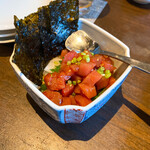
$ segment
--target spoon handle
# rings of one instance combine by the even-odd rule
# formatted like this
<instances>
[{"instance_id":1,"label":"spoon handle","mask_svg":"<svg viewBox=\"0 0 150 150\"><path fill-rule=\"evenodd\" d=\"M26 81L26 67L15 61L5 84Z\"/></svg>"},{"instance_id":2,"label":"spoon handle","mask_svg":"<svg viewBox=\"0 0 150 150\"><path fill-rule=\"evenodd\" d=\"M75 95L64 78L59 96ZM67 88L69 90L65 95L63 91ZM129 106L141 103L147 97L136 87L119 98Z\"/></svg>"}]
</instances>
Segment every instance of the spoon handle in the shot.
<instances>
[{"instance_id":1,"label":"spoon handle","mask_svg":"<svg viewBox=\"0 0 150 150\"><path fill-rule=\"evenodd\" d=\"M100 48L99 50L99 54L101 54L109 56L115 58L124 62L131 65L131 66L141 70L145 72L150 74L150 64L144 63L137 60L133 59L129 57L124 56L110 52L101 50Z\"/></svg>"}]
</instances>

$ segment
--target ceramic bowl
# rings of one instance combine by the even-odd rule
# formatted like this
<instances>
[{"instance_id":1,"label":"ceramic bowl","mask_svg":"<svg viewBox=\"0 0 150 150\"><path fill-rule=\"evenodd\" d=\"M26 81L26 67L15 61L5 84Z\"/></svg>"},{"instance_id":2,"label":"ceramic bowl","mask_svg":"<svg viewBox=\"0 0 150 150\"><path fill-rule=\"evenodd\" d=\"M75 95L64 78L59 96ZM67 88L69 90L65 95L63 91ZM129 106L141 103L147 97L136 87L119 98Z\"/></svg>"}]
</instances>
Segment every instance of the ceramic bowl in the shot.
<instances>
[{"instance_id":1,"label":"ceramic bowl","mask_svg":"<svg viewBox=\"0 0 150 150\"><path fill-rule=\"evenodd\" d=\"M39 91L33 83L29 80L26 77L20 70L17 66L17 65L12 62L12 57L13 59L14 52L13 52L10 58L10 62L18 78L22 84L26 89L28 93L39 106L50 116L54 119L64 124L67 123L82 123L94 114L112 97L119 87L120 87L130 71L132 67L131 66L114 59L113 58L115 65L117 68L114 74L115 78L116 78L116 82L111 86L102 94L95 100L91 103L88 105L84 107L71 105L65 106L59 106L55 104L51 101ZM96 42L98 42L102 49L109 51L112 51L117 53L123 55L130 57L129 50L127 46L112 35L101 28L90 22L86 20L80 18L79 23L79 29L81 29L88 33Z\"/></svg>"}]
</instances>

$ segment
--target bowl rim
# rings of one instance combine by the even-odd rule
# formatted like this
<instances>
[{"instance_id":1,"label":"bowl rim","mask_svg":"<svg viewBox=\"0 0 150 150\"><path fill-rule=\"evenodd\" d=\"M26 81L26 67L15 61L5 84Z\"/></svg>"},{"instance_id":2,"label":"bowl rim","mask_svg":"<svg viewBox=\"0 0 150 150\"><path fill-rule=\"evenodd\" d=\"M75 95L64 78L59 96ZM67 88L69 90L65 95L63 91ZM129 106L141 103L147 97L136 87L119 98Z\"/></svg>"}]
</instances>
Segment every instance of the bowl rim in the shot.
<instances>
[{"instance_id":1,"label":"bowl rim","mask_svg":"<svg viewBox=\"0 0 150 150\"><path fill-rule=\"evenodd\" d=\"M59 106L54 103L50 100L36 87L34 83L27 78L20 70L16 64L12 62L12 60L14 53L15 49L16 48L14 48L9 60L10 63L17 74L22 79L24 83L28 85L32 91L33 92L43 101L47 104L52 108L56 110L57 111L62 111L66 109L66 110L70 109L71 110L76 109L74 110L79 110L86 111L90 109L95 105L98 103L100 103L107 95L109 93L118 85L119 85L129 72L131 71L132 67L129 65L119 78L117 79L113 85L112 85L97 98L89 104L88 105L83 107L84 106L69 105L63 106ZM82 22L90 26L90 27L98 29L100 31L112 40L125 49L125 56L131 57L130 56L130 51L128 47L125 44L115 37L100 27L94 24L89 21L82 18L80 18L79 21L79 23L83 23ZM15 47L15 45L13 46Z\"/></svg>"}]
</instances>

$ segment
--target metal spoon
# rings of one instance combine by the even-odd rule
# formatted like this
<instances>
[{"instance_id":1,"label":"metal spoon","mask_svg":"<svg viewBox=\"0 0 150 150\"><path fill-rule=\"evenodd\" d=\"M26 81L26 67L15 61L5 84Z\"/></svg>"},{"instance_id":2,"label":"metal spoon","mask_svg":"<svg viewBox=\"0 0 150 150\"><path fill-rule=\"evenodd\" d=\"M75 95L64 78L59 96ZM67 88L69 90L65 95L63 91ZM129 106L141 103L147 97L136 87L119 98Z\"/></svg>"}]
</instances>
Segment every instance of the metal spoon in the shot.
<instances>
[{"instance_id":1,"label":"metal spoon","mask_svg":"<svg viewBox=\"0 0 150 150\"><path fill-rule=\"evenodd\" d=\"M105 51L100 49L99 45L89 37L87 33L82 30L79 30L75 32L70 35L67 39L65 43L66 48L71 51L72 50L73 50L79 53L80 52L85 51L83 50L87 49L95 54L101 54L109 56L115 58L124 62L131 65L131 66L141 70L147 73L150 73L150 64L144 63L137 60L133 59L129 57L124 56L111 52Z\"/></svg>"}]
</instances>

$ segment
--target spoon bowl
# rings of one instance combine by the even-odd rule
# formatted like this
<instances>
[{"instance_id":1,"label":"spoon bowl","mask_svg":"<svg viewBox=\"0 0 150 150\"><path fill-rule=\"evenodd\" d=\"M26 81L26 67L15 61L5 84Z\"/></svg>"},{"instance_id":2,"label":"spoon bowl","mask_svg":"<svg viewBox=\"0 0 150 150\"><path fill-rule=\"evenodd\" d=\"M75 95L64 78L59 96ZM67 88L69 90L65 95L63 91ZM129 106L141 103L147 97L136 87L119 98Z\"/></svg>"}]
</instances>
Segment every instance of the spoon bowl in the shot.
<instances>
[{"instance_id":1,"label":"spoon bowl","mask_svg":"<svg viewBox=\"0 0 150 150\"><path fill-rule=\"evenodd\" d=\"M88 34L82 30L79 30L75 32L70 35L67 39L65 43L66 48L71 51L73 50L77 52L78 53L79 53L85 50L86 49L94 53L95 54L101 54L109 56L117 59L131 65L131 66L141 70L147 73L150 73L150 64L144 63L137 60L133 59L129 57L124 56L111 52L105 51L100 49L100 46L96 42L92 40Z\"/></svg>"},{"instance_id":2,"label":"spoon bowl","mask_svg":"<svg viewBox=\"0 0 150 150\"><path fill-rule=\"evenodd\" d=\"M71 51L73 50L77 52L78 53L79 53L85 50L86 49L90 50L88 51L93 51L96 47L97 43L91 39L87 33L82 30L79 30L75 32L70 35L67 39L65 43L66 48Z\"/></svg>"}]
</instances>

